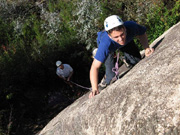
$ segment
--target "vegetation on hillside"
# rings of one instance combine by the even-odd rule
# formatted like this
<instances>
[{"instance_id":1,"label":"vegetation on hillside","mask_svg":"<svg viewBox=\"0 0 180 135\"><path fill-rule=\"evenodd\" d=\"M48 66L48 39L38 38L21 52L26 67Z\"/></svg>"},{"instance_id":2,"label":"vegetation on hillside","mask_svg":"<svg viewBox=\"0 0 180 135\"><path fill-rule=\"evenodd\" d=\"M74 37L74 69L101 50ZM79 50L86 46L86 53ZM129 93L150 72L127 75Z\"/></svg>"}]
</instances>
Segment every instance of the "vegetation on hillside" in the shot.
<instances>
[{"instance_id":1,"label":"vegetation on hillside","mask_svg":"<svg viewBox=\"0 0 180 135\"><path fill-rule=\"evenodd\" d=\"M103 22L106 17L112 14L118 14L124 21L129 20L133 20L142 25L147 27L148 38L150 43L173 25L180 21L180 0L145 0L138 0L134 1L124 0L58 0L51 1L47 0L18 0L10 1L2 0L0 4L0 89L0 135L23 135L25 134L30 135L34 134L40 130L58 113L68 105L88 91L77 87L71 88L57 77L55 62L59 60L72 66L74 70L73 80L78 83L84 86L90 87L89 76L89 71L92 60L91 57L91 51L93 47L96 47L96 33L101 30L103 30Z\"/></svg>"}]
</instances>

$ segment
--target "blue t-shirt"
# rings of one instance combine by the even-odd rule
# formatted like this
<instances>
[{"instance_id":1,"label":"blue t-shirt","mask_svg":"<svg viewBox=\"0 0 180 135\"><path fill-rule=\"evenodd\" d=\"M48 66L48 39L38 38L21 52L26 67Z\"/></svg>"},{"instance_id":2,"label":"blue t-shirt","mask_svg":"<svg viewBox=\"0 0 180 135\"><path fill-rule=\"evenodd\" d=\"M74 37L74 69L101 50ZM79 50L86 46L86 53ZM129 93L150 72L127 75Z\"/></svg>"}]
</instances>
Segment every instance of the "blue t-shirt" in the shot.
<instances>
[{"instance_id":1,"label":"blue t-shirt","mask_svg":"<svg viewBox=\"0 0 180 135\"><path fill-rule=\"evenodd\" d=\"M105 31L101 31L97 33L98 37L97 38L98 49L96 55L95 54L95 59L96 59L101 62L104 63L106 59L109 54L109 53L114 52L118 49L121 48L127 44L131 41L132 41L134 37L138 35L142 35L146 32L146 28L145 27L138 24L133 21L128 21L124 22L124 25L126 29L127 34L126 37L126 41L125 45L120 45L109 37L107 32Z\"/></svg>"}]
</instances>

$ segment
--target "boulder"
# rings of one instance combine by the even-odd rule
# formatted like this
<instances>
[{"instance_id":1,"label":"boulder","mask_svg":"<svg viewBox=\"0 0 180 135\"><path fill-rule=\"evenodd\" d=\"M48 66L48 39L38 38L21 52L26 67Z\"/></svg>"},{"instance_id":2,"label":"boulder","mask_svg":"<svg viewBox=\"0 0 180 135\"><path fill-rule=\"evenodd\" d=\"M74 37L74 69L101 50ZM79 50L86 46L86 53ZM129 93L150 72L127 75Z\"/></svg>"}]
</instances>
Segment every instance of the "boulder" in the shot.
<instances>
[{"instance_id":1,"label":"boulder","mask_svg":"<svg viewBox=\"0 0 180 135\"><path fill-rule=\"evenodd\" d=\"M143 59L136 65L125 75L102 91L92 99L88 99L88 93L77 100L58 114L55 118L50 121L38 135L180 135L180 22L172 27L152 43L151 46L155 48L155 52L150 56Z\"/></svg>"}]
</instances>

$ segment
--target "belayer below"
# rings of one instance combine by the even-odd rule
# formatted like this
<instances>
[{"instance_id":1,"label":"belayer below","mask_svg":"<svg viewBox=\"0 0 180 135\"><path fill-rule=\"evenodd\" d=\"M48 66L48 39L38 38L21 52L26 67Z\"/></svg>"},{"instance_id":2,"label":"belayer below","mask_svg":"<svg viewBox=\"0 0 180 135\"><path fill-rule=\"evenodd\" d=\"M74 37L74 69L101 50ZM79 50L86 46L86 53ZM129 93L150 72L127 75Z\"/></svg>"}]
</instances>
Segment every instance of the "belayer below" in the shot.
<instances>
[{"instance_id":1,"label":"belayer below","mask_svg":"<svg viewBox=\"0 0 180 135\"><path fill-rule=\"evenodd\" d=\"M73 68L68 64L62 64L62 62L58 60L56 63L57 69L56 70L56 74L68 84L72 87L72 83L71 85L70 80L73 74Z\"/></svg>"}]
</instances>

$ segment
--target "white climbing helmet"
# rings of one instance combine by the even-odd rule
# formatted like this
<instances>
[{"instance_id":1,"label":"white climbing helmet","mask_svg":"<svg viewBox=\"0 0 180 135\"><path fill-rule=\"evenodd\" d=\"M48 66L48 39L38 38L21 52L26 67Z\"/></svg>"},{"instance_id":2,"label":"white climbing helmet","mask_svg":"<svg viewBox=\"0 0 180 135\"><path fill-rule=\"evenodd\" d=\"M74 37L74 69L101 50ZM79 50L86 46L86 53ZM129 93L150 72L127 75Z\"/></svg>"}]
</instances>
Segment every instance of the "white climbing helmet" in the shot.
<instances>
[{"instance_id":1,"label":"white climbing helmet","mask_svg":"<svg viewBox=\"0 0 180 135\"><path fill-rule=\"evenodd\" d=\"M56 64L57 68L58 67L63 63L61 61L57 61Z\"/></svg>"},{"instance_id":2,"label":"white climbing helmet","mask_svg":"<svg viewBox=\"0 0 180 135\"><path fill-rule=\"evenodd\" d=\"M104 27L106 31L110 30L111 29L124 24L120 17L116 15L112 15L108 17L107 17L104 22Z\"/></svg>"}]
</instances>

